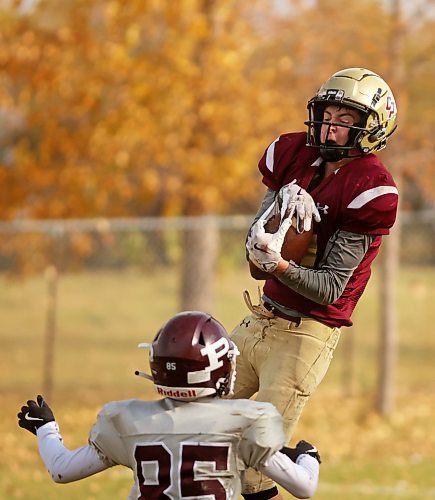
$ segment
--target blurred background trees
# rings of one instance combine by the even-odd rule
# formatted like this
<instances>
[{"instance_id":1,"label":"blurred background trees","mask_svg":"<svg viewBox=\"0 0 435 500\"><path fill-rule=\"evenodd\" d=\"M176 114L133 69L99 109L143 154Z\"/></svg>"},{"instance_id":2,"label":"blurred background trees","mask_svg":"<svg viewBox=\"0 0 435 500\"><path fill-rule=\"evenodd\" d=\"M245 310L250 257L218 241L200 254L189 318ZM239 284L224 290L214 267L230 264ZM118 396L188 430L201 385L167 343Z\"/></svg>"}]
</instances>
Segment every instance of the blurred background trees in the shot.
<instances>
[{"instance_id":1,"label":"blurred background trees","mask_svg":"<svg viewBox=\"0 0 435 500\"><path fill-rule=\"evenodd\" d=\"M283 132L304 130L307 102L324 80L341 67L363 66L377 72L392 84L398 103L400 127L381 156L400 184L402 232L398 223L393 230L401 242L386 237L383 254L391 241L403 258L396 297L376 294L395 271L397 260L384 257L384 276L376 272L355 314L355 328L342 336L342 356L332 365L330 388L303 418L301 439L307 430L326 455L325 469L331 482L354 484L362 476L362 489L353 498L361 498L375 476L381 486L397 477L398 493L414 472L433 495L434 441L428 427L433 413L433 337L431 333L435 253L434 208L435 0L60 0L0 0L0 286L5 360L2 373L5 416L16 414L17 393L25 399L38 381L43 353L43 385L48 395L52 390L54 352L58 356L58 397L73 416L85 393L93 416L96 401L125 396L125 374L122 367L131 365L131 346L157 330L164 318L193 303L210 304L230 329L241 317L241 291L246 277L243 244L246 227L264 191L256 164L267 145ZM14 489L27 487L23 478L23 441L12 418L6 417L6 452L4 480ZM389 422L381 422L367 410L376 391L378 411L391 412L394 377L402 399L400 409ZM246 215L236 228L216 227L215 215ZM92 270L110 268L113 273L61 275L59 284L57 271L72 271L83 265ZM3 275L38 271L39 277L14 283ZM31 224L21 234L19 223L34 219L42 220L37 232ZM146 220L144 226L129 225L134 217L163 217ZM217 267L221 271L217 297L212 298ZM375 457L361 474L361 455ZM33 461L28 462L27 474L34 480ZM331 498L351 498L332 489ZM37 490L33 498L49 498ZM402 264L422 264L419 270ZM397 356L400 369L392 371ZM69 429L78 430L75 418ZM342 471L333 467L341 459ZM399 18L393 8L402 6ZM397 342L396 325L402 336Z\"/></svg>"},{"instance_id":2,"label":"blurred background trees","mask_svg":"<svg viewBox=\"0 0 435 500\"><path fill-rule=\"evenodd\" d=\"M2 2L0 64L0 116L2 124L0 136L0 218L68 218L104 216L191 215L210 213L250 213L255 209L261 190L256 164L265 147L282 131L303 130L306 103L323 80L340 67L365 66L388 78L392 64L403 64L405 102L399 102L399 108L410 106L411 118L402 132L403 171L406 178L402 198L404 208L415 209L433 203L434 168L432 130L434 126L434 19L430 15L430 0L403 16L400 61L392 61L389 47L392 24L388 1L345 2L328 0L271 2L267 0L214 2L210 0L182 0L175 2L128 0L63 0Z\"/></svg>"},{"instance_id":3,"label":"blurred background trees","mask_svg":"<svg viewBox=\"0 0 435 500\"><path fill-rule=\"evenodd\" d=\"M45 235L29 232L23 235L0 234L0 271L23 272L45 269L50 263L60 270L78 267L84 262L91 266L119 267L123 252L129 265L147 259L146 273L172 262L174 234L159 230L149 233L114 234L108 221L117 218L148 217L204 217L198 227L193 223L179 234L180 309L198 308L209 309L213 301L215 270L218 258L232 259L233 247L242 255L244 231L232 237L217 229L215 215L241 214L252 216L264 191L256 165L265 148L281 133L305 129L306 104L323 81L340 68L362 66L381 74L391 85L398 101L399 128L382 157L400 185L402 214L419 214L421 224L408 223L405 236L399 241L399 223L384 249L393 251L394 258L386 257L383 284L392 282L398 250L414 263L435 263L435 238L433 212L426 219L424 209L434 209L435 167L433 132L435 124L435 10L433 0L250 0L181 0L169 2L149 0L0 0L0 221L43 220L102 219L97 231L75 231L65 234L57 225ZM384 333L395 329L392 286L382 294ZM383 337L381 368L394 364L394 339ZM388 403L388 376L382 399ZM54 277L48 284L49 290L57 290ZM219 245L227 247L219 255Z\"/></svg>"},{"instance_id":4,"label":"blurred background trees","mask_svg":"<svg viewBox=\"0 0 435 500\"><path fill-rule=\"evenodd\" d=\"M259 0L245 1L181 0L173 3L154 0L1 0L0 5L0 220L100 218L158 216L199 216L254 213L263 192L257 163L267 145L283 132L305 129L306 103L326 77L342 67L367 66L395 84L399 110L399 131L389 144L395 144L394 151L382 153L387 165L398 174L403 210L412 211L433 207L434 175L435 166L432 133L434 126L435 41L433 1L370 0L351 2L340 0ZM219 238L213 225L208 223L206 228L183 231L182 297L207 295L202 278L214 265ZM53 262L60 250L45 239L28 235L26 239L2 239L1 259L17 270L32 270ZM100 238L76 232L63 241L62 253L68 252L69 262L79 262L101 251ZM155 259L168 263L168 245L163 234L154 234ZM393 7L401 3L404 8L398 24ZM401 39L394 52L391 48L397 36ZM106 244L112 236L105 234Z\"/></svg>"},{"instance_id":5,"label":"blurred background trees","mask_svg":"<svg viewBox=\"0 0 435 500\"><path fill-rule=\"evenodd\" d=\"M433 206L434 146L431 133L434 127L434 15L432 1L369 0L353 2L341 0L226 0L180 0L174 3L155 0L2 0L0 10L0 220L97 218L160 216L200 216L254 213L264 190L256 164L267 146L282 132L304 130L306 103L324 80L341 67L366 66L390 81L397 94L400 121L394 153L382 153L388 166L397 174L403 209L413 211ZM219 235L214 224L206 222L206 228L191 228L182 233L181 285L183 309L202 297L206 304L212 300L211 268L215 268ZM34 234L23 239L3 239L0 258L19 271L35 269L59 261L59 246ZM101 238L75 233L63 239L61 252L68 252L68 262L78 263L101 250ZM169 260L169 247L162 232L153 235L154 259L165 265ZM394 5L405 5L400 20L394 14ZM110 243L111 235L105 234L104 243Z\"/></svg>"}]
</instances>

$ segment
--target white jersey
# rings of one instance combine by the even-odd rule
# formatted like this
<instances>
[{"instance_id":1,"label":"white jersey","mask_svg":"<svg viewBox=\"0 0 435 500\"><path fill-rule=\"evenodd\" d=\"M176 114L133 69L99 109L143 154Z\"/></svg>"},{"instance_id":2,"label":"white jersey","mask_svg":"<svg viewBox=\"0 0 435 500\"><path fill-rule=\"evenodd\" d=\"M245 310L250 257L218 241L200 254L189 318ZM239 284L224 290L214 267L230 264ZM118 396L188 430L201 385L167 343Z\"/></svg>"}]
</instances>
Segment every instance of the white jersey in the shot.
<instances>
[{"instance_id":1,"label":"white jersey","mask_svg":"<svg viewBox=\"0 0 435 500\"><path fill-rule=\"evenodd\" d=\"M225 400L217 398L202 398L193 402L183 402L167 398L157 401L130 400L110 403L103 407L91 432L89 440L97 449L102 459L110 465L123 465L133 469L135 484L130 494L129 499L206 499L225 500L238 498L241 492L240 474L249 467L256 468L265 464L268 459L285 444L281 415L271 404L249 400Z\"/></svg>"}]
</instances>

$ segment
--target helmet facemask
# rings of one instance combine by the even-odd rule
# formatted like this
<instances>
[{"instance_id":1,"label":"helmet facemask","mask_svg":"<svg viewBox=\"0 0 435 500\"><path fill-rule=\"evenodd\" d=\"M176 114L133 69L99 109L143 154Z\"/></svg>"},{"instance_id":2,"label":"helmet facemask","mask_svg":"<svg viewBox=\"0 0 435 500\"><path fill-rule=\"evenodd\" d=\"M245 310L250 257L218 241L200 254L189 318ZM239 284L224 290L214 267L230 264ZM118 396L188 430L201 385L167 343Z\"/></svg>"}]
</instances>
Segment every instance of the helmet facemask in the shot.
<instances>
[{"instance_id":1,"label":"helmet facemask","mask_svg":"<svg viewBox=\"0 0 435 500\"><path fill-rule=\"evenodd\" d=\"M225 377L218 379L216 390L216 393L219 397L231 395L234 393L234 389L236 378L236 358L240 353L236 345L231 342L231 345L227 355L228 359L229 359L231 368L229 373Z\"/></svg>"},{"instance_id":2,"label":"helmet facemask","mask_svg":"<svg viewBox=\"0 0 435 500\"><path fill-rule=\"evenodd\" d=\"M365 125L367 117L362 111L351 106L345 105L339 102L332 101L324 102L316 102L312 100L308 103L309 115L309 120L304 123L308 126L308 145L318 147L321 157L328 162L336 162L346 158L362 157L364 153L360 152L359 145L360 141L365 132ZM340 108L347 108L358 112L360 119L356 124L350 125L328 121L324 121L324 110L329 105L334 105ZM326 139L323 143L321 139L321 130L322 126L328 127L325 136L329 137L329 128L335 126L349 129L348 139L345 145L339 145L334 142Z\"/></svg>"}]
</instances>

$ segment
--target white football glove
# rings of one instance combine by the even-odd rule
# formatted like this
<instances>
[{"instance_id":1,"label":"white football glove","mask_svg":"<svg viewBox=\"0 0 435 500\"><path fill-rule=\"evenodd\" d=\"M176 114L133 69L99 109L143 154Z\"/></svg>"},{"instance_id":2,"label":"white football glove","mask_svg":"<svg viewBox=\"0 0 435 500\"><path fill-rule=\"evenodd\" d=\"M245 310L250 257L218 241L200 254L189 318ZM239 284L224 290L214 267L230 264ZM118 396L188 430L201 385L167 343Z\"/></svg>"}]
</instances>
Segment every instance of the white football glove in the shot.
<instances>
[{"instance_id":1,"label":"white football glove","mask_svg":"<svg viewBox=\"0 0 435 500\"><path fill-rule=\"evenodd\" d=\"M275 200L267 209L251 228L246 244L250 259L258 268L269 273L274 271L282 257L281 252L285 237L288 230L293 223L297 232L300 233L311 230L313 217L317 223L321 220L317 207L311 195L297 184L296 179L281 188ZM269 233L265 231L265 226L271 215L279 213L280 213L280 223L279 227L275 233ZM296 219L295 223L292 218Z\"/></svg>"},{"instance_id":2,"label":"white football glove","mask_svg":"<svg viewBox=\"0 0 435 500\"><path fill-rule=\"evenodd\" d=\"M296 179L290 183L282 187L278 193L278 197L280 201L281 209L280 209L282 221L284 217L289 217L291 221L295 216L296 220L295 230L299 233L310 230L311 228L313 217L316 222L320 222L321 218L315 203L311 195L297 184L296 183Z\"/></svg>"},{"instance_id":3,"label":"white football glove","mask_svg":"<svg viewBox=\"0 0 435 500\"><path fill-rule=\"evenodd\" d=\"M251 228L246 244L247 251L248 251L250 260L260 269L269 273L275 270L281 258L281 251L285 236L292 223L292 219L288 217L281 218L281 222L278 230L274 233L267 233L264 227L268 220L268 217L272 210L276 208L276 202L274 202L256 222Z\"/></svg>"}]
</instances>

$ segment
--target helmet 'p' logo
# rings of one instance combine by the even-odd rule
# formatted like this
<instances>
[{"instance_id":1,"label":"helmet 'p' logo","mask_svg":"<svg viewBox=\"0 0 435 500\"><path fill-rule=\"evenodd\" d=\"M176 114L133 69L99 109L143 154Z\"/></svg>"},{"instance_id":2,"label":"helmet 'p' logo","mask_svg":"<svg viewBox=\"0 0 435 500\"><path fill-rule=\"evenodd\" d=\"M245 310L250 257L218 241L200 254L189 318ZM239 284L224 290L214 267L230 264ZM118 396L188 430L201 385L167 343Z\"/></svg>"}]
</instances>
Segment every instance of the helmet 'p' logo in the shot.
<instances>
[{"instance_id":1,"label":"helmet 'p' logo","mask_svg":"<svg viewBox=\"0 0 435 500\"><path fill-rule=\"evenodd\" d=\"M229 341L224 337L222 337L214 343L208 345L201 349L201 354L208 357L209 362L209 366L202 370L188 372L188 383L191 384L199 383L209 381L211 378L211 372L223 366L222 358L227 355L230 349Z\"/></svg>"},{"instance_id":2,"label":"helmet 'p' logo","mask_svg":"<svg viewBox=\"0 0 435 500\"><path fill-rule=\"evenodd\" d=\"M396 104L394 98L391 96L387 96L386 109L389 113L388 114L388 118L390 118L395 115L396 115L397 111Z\"/></svg>"}]
</instances>

